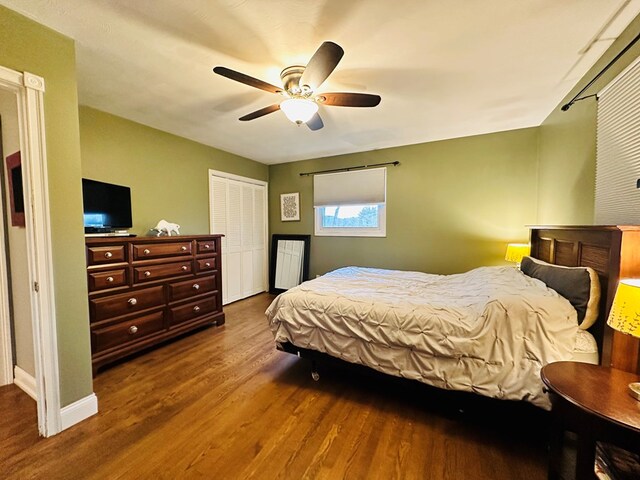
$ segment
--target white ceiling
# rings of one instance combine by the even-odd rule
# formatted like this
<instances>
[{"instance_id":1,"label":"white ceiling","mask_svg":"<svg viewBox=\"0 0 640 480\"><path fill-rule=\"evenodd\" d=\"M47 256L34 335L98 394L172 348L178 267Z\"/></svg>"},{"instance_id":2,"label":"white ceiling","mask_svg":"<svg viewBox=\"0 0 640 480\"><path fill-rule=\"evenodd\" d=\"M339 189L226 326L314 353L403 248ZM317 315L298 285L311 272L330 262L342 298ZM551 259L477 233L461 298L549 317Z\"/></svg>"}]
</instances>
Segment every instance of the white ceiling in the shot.
<instances>
[{"instance_id":1,"label":"white ceiling","mask_svg":"<svg viewBox=\"0 0 640 480\"><path fill-rule=\"evenodd\" d=\"M80 103L252 159L269 164L445 139L539 125L640 10L640 0L393 0L0 0L3 4L76 40L79 97ZM305 64L325 39L342 45L346 55L319 91L349 91L381 94L382 104L374 108L319 107L326 128L315 132L289 122L281 111L249 122L239 122L238 117L278 101L278 96L215 75L211 69L219 64L280 86L279 70L293 64Z\"/></svg>"}]
</instances>

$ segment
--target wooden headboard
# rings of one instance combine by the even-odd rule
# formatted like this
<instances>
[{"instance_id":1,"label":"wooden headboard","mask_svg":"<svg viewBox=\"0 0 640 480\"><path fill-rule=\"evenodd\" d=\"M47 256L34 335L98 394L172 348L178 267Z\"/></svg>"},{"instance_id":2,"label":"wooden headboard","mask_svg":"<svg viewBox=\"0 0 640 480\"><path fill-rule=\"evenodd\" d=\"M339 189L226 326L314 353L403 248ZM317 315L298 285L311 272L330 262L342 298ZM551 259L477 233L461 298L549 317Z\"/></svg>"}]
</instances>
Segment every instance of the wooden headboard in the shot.
<instances>
[{"instance_id":1,"label":"wooden headboard","mask_svg":"<svg viewBox=\"0 0 640 480\"><path fill-rule=\"evenodd\" d=\"M600 314L598 320L589 330L595 337L600 350L601 364L640 374L640 342L632 337L614 331L606 325L606 319L612 304L619 278L640 277L640 226L532 226L530 235L532 256L549 263L566 266L581 266L593 268L598 274L601 286L601 295Z\"/></svg>"}]
</instances>

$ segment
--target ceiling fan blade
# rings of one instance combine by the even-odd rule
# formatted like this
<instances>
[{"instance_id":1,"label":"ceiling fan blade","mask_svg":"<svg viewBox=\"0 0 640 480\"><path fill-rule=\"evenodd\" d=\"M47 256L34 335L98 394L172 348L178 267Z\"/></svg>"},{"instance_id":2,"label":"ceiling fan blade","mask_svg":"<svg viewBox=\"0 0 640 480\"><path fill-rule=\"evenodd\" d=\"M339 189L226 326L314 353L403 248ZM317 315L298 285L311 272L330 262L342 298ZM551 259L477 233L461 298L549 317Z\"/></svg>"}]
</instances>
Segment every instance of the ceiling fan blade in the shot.
<instances>
[{"instance_id":1,"label":"ceiling fan blade","mask_svg":"<svg viewBox=\"0 0 640 480\"><path fill-rule=\"evenodd\" d=\"M218 66L213 69L215 73L235 81L272 93L279 93L283 91L282 87L277 87L273 85L242 73L224 67Z\"/></svg>"},{"instance_id":2,"label":"ceiling fan blade","mask_svg":"<svg viewBox=\"0 0 640 480\"><path fill-rule=\"evenodd\" d=\"M314 91L322 84L335 68L344 54L344 50L338 45L329 41L325 41L314 54L307 65L299 81L299 86L307 85Z\"/></svg>"},{"instance_id":3,"label":"ceiling fan blade","mask_svg":"<svg viewBox=\"0 0 640 480\"><path fill-rule=\"evenodd\" d=\"M308 121L307 120L306 124L310 130L315 131L316 131L324 127L324 124L319 114L315 113L313 117Z\"/></svg>"},{"instance_id":4,"label":"ceiling fan blade","mask_svg":"<svg viewBox=\"0 0 640 480\"><path fill-rule=\"evenodd\" d=\"M323 93L315 98L317 101L324 105L331 106L362 107L376 107L380 102L382 98L378 95L359 93L352 93L340 92L338 93Z\"/></svg>"},{"instance_id":5,"label":"ceiling fan blade","mask_svg":"<svg viewBox=\"0 0 640 480\"><path fill-rule=\"evenodd\" d=\"M239 118L240 121L247 121L255 119L274 112L280 110L280 104L274 104L269 106L268 106L243 116L243 117Z\"/></svg>"}]
</instances>

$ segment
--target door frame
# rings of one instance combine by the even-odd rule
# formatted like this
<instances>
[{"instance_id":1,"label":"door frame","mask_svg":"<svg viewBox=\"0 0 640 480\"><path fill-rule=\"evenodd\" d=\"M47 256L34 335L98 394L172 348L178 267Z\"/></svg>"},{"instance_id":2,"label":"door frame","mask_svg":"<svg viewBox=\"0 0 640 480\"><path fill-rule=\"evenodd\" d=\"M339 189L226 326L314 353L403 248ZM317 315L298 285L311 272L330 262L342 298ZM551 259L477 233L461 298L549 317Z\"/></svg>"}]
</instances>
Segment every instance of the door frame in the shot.
<instances>
[{"instance_id":1,"label":"door frame","mask_svg":"<svg viewBox=\"0 0 640 480\"><path fill-rule=\"evenodd\" d=\"M0 66L0 88L16 94L22 166L29 282L32 287L30 297L34 348L36 397L37 403L38 429L41 436L48 437L61 431L60 394L54 289L48 180L45 133L44 104L45 83L43 78L27 72L22 73ZM0 295L0 333L10 332L8 312L8 296ZM0 261L1 273L6 274L6 265ZM1 347L6 352L6 336ZM11 342L9 337L9 356L11 356Z\"/></svg>"},{"instance_id":2,"label":"door frame","mask_svg":"<svg viewBox=\"0 0 640 480\"><path fill-rule=\"evenodd\" d=\"M6 251L8 239L5 235L4 218L8 213L3 210L0 206L0 250L3 250L0 254L0 385L5 385L12 384L14 380L13 358L12 351L13 351L11 325L10 292L8 285L9 275ZM4 163L4 150L0 148L0 160ZM4 188L0 188L0 194L5 194ZM0 136L2 133L2 128L0 128ZM4 170L4 165L0 166ZM0 176L1 180L5 176Z\"/></svg>"},{"instance_id":3,"label":"door frame","mask_svg":"<svg viewBox=\"0 0 640 480\"><path fill-rule=\"evenodd\" d=\"M213 176L261 186L265 187L264 216L264 241L265 251L262 276L266 292L269 288L268 279L269 251L268 239L269 225L268 207L269 203L269 185L267 181L242 176L218 170L209 169L208 174L208 180L209 188L208 192L209 200L209 229L211 234L215 233L212 228L213 222L213 209L211 192L213 188ZM222 257L220 261L222 265ZM224 280L224 271L223 278ZM224 293L224 285L223 290Z\"/></svg>"}]
</instances>

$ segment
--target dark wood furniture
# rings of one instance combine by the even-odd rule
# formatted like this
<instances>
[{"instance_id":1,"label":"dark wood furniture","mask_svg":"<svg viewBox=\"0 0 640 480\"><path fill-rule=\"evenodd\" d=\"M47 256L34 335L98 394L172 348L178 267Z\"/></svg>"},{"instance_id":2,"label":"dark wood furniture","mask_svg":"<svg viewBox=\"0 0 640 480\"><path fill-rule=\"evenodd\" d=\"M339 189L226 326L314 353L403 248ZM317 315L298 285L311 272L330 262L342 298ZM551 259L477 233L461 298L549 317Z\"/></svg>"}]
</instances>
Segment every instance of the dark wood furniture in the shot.
<instances>
[{"instance_id":1,"label":"dark wood furniture","mask_svg":"<svg viewBox=\"0 0 640 480\"><path fill-rule=\"evenodd\" d=\"M223 325L225 318L222 309L221 256L221 235L201 235L197 236L158 237L87 237L86 242L87 274L91 330L92 361L94 373L105 364L206 324Z\"/></svg>"},{"instance_id":2,"label":"dark wood furniture","mask_svg":"<svg viewBox=\"0 0 640 480\"><path fill-rule=\"evenodd\" d=\"M576 472L576 479L585 480L594 478L595 446L596 441L602 441L613 444L635 453L640 453L640 403L627 393L627 384L639 380L637 375L617 369L575 362L556 362L543 367L541 375L543 381L549 390L552 403L553 428L550 454L549 479L560 479L560 463L564 431L572 431L578 435Z\"/></svg>"},{"instance_id":3,"label":"dark wood furniture","mask_svg":"<svg viewBox=\"0 0 640 480\"><path fill-rule=\"evenodd\" d=\"M623 278L640 277L640 226L533 226L531 230L531 251L533 256L547 262L567 266L585 266L593 268L599 275L602 293L599 319L589 330L597 340L601 356L601 364L634 373L640 373L640 341L630 336L616 332L606 325L606 318L611 307L619 279Z\"/></svg>"}]
</instances>

